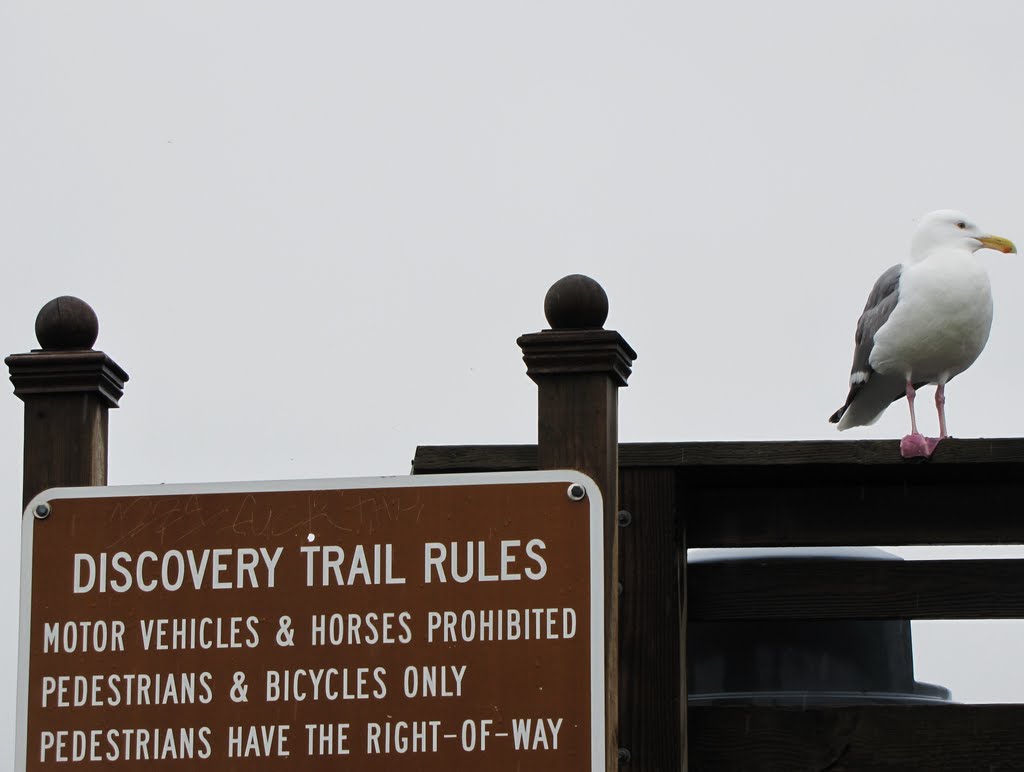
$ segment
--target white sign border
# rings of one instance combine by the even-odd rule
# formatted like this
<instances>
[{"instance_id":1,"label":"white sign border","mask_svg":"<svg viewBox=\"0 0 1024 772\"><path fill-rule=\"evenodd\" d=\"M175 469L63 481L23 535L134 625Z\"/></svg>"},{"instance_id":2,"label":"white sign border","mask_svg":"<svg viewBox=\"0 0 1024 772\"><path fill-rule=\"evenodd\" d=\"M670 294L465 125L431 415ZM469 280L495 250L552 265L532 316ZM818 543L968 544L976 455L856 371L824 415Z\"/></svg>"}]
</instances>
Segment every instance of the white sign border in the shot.
<instances>
[{"instance_id":1,"label":"white sign border","mask_svg":"<svg viewBox=\"0 0 1024 772\"><path fill-rule=\"evenodd\" d=\"M585 487L589 504L590 557L591 749L591 772L602 772L605 768L605 671L604 626L605 622L603 496L598 486L588 475L572 470L543 470L536 471L338 478L323 478L267 481L168 484L51 488L31 499L22 516L17 702L14 770L23 772L27 769L29 664L30 647L33 538L36 519L33 513L38 505L62 499L230 493L265 493L270 492L443 487L485 485L516 485L563 482L569 485L577 483Z\"/></svg>"}]
</instances>

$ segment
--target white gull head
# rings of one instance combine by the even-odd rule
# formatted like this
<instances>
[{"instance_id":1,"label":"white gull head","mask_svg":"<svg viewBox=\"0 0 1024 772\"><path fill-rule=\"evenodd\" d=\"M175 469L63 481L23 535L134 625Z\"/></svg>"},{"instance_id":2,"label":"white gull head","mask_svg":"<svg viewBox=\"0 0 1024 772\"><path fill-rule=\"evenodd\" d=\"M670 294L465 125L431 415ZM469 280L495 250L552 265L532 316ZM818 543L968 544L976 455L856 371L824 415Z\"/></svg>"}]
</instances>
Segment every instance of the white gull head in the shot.
<instances>
[{"instance_id":1,"label":"white gull head","mask_svg":"<svg viewBox=\"0 0 1024 772\"><path fill-rule=\"evenodd\" d=\"M910 262L917 262L925 259L936 251L945 249L960 250L971 254L983 248L991 248L1005 253L1016 252L1014 245L1008 240L988 233L979 228L968 216L959 211L946 209L933 211L922 217L911 241Z\"/></svg>"}]
</instances>

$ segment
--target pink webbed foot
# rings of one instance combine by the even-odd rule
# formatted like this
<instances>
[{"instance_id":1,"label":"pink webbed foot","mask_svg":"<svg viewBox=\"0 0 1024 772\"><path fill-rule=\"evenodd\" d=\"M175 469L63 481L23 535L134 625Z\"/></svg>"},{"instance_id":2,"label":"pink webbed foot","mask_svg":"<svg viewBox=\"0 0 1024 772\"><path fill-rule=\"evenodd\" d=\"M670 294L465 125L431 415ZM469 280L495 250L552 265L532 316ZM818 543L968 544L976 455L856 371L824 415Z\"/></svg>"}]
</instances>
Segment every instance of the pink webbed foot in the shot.
<instances>
[{"instance_id":1,"label":"pink webbed foot","mask_svg":"<svg viewBox=\"0 0 1024 772\"><path fill-rule=\"evenodd\" d=\"M905 458L929 458L933 453L942 438L929 438L917 433L913 433L902 438L900 445L901 456Z\"/></svg>"}]
</instances>

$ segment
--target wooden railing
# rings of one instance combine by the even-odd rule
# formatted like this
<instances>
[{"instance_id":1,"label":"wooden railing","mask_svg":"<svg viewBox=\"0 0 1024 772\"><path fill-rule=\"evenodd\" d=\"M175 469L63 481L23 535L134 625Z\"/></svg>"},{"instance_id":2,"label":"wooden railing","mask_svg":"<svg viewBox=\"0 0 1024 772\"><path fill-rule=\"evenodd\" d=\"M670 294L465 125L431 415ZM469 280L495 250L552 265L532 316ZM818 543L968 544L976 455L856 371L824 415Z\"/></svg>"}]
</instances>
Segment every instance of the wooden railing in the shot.
<instances>
[{"instance_id":1,"label":"wooden railing","mask_svg":"<svg viewBox=\"0 0 1024 772\"><path fill-rule=\"evenodd\" d=\"M880 546L1024 543L1024 440L946 440L930 462L905 462L894 441L622 444L620 448L620 579L619 741L624 770L1024 769L1024 705L871 705L799 708L686 705L685 629L689 621L853 619L967 619L1024 617L1024 559L895 561L805 560L796 565L735 561L686 564L688 547ZM435 446L417 448L413 473L535 469L535 446Z\"/></svg>"}]
</instances>

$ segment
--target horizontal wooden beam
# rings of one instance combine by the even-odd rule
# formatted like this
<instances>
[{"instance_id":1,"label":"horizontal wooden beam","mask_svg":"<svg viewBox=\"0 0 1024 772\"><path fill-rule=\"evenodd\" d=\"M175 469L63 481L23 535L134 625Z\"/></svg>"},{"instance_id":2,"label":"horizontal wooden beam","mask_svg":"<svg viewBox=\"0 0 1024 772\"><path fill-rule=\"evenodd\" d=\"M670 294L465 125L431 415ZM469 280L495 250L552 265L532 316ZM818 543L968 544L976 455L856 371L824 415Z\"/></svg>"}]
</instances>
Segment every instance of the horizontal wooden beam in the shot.
<instances>
[{"instance_id":1,"label":"horizontal wooden beam","mask_svg":"<svg viewBox=\"0 0 1024 772\"><path fill-rule=\"evenodd\" d=\"M1024 492L1024 469L1004 472L986 468L972 477L950 473L945 480L864 481L860 483L814 479L793 482L780 472L775 481L746 484L738 479L733 486L724 481L686 482L680 505L687 520L690 547L865 546L967 544L1024 544L1024 518L1020 515Z\"/></svg>"},{"instance_id":2,"label":"horizontal wooden beam","mask_svg":"<svg viewBox=\"0 0 1024 772\"><path fill-rule=\"evenodd\" d=\"M694 621L776 620L783 619L972 619L1024 617L1024 560L947 560L907 561L832 559L759 562L755 560L734 560L694 563L688 566L689 618Z\"/></svg>"},{"instance_id":3,"label":"horizontal wooden beam","mask_svg":"<svg viewBox=\"0 0 1024 772\"><path fill-rule=\"evenodd\" d=\"M933 458L928 461L902 459L899 453L899 442L894 440L731 442L665 442L620 444L620 465L626 467L769 467L792 466L810 467L847 465L862 466L887 466L899 468L923 468L961 464L1024 464L1024 438L1002 438L998 439L949 439L940 444ZM447 445L417 447L413 464L415 473L461 471L504 471L537 468L536 445Z\"/></svg>"},{"instance_id":4,"label":"horizontal wooden beam","mask_svg":"<svg viewBox=\"0 0 1024 772\"><path fill-rule=\"evenodd\" d=\"M1024 439L945 440L930 462L902 460L895 441L728 442L718 443L648 443L620 445L620 468L674 468L679 486L678 509L685 522L690 547L955 544L1024 544L1024 519L1017 514L1024 497ZM536 447L531 445L431 446L418 448L413 465L414 473L505 471L536 468Z\"/></svg>"},{"instance_id":5,"label":"horizontal wooden beam","mask_svg":"<svg viewBox=\"0 0 1024 772\"><path fill-rule=\"evenodd\" d=\"M963 705L931 705L853 706L801 709L797 708L690 706L689 757L691 768L699 770L855 770L874 769L957 770L1018 769L1024 754L1024 705Z\"/></svg>"},{"instance_id":6,"label":"horizontal wooden beam","mask_svg":"<svg viewBox=\"0 0 1024 772\"><path fill-rule=\"evenodd\" d=\"M417 446L412 463L412 474L513 471L534 470L538 468L538 455L537 446L533 444L511 445L465 445ZM620 467L623 447L620 443Z\"/></svg>"}]
</instances>

